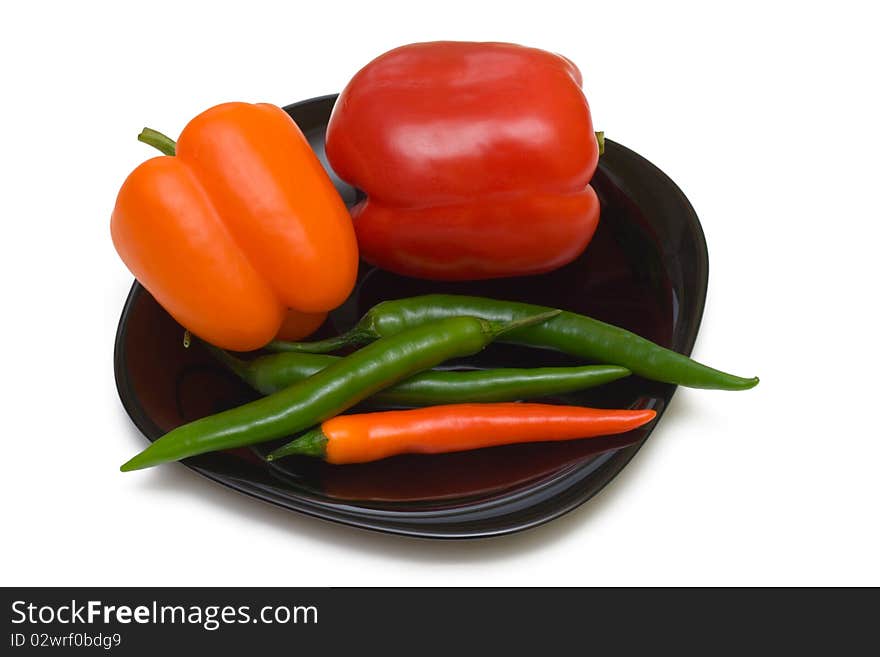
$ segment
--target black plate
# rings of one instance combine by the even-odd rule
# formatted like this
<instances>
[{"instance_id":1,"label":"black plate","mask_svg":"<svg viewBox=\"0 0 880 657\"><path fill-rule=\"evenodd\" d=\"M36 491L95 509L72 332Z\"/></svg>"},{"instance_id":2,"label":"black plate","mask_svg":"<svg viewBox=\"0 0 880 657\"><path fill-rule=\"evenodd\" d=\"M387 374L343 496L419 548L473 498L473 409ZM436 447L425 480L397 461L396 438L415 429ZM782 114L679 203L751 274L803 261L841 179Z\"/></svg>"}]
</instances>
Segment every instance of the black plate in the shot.
<instances>
[{"instance_id":1,"label":"black plate","mask_svg":"<svg viewBox=\"0 0 880 657\"><path fill-rule=\"evenodd\" d=\"M262 450L243 449L191 458L183 463L200 474L242 492L289 509L362 528L423 537L444 538L486 537L533 527L557 517L587 501L624 468L657 423L620 437L568 442L510 446L439 456L404 456L364 465L334 466L301 457L268 464L261 457ZM689 355L696 337L707 291L708 257L700 223L686 197L665 174L634 152L609 140L593 182L603 204L599 230L584 255L564 268L545 275L474 283L440 284L401 277L364 265L351 298L329 318L318 337L348 329L364 311L381 300L441 291L527 301L584 313L629 329L667 347ZM253 393L217 364L197 345L184 350L181 329L136 281L122 312L115 345L115 373L120 399L135 425L150 441L186 421L253 399ZM650 407L662 415L676 387L632 377L602 388L551 400L564 403L612 407ZM559 353L495 344L469 363L480 367L560 365L573 362ZM324 163L324 130L336 96L328 96L286 106ZM348 204L353 203L359 193L333 175L334 181Z\"/></svg>"}]
</instances>

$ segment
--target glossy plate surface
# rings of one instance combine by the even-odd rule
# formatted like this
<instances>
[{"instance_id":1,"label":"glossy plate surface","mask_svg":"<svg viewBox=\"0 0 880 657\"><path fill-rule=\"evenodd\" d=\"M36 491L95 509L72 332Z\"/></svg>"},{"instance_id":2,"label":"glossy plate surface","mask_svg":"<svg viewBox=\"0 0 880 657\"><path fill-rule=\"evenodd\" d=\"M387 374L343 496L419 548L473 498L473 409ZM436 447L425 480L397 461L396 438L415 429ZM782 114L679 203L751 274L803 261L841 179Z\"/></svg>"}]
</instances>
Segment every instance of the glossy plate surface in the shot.
<instances>
[{"instance_id":1,"label":"glossy plate surface","mask_svg":"<svg viewBox=\"0 0 880 657\"><path fill-rule=\"evenodd\" d=\"M567 442L509 446L440 456L403 456L365 465L332 466L307 458L289 458L269 465L261 456L276 444L194 457L183 462L187 467L233 489L296 511L363 528L422 537L457 538L498 535L528 528L558 517L589 499L625 467L656 423L623 436ZM678 187L655 166L621 145L608 141L593 182L603 205L600 224L592 243L578 260L557 271L539 276L472 283L436 283L400 277L362 264L357 287L348 301L332 314L316 338L349 329L366 310L381 300L434 292L462 293L537 303L583 313L629 329L667 347L689 355L696 337L707 291L708 259L703 233L693 209ZM121 316L115 347L115 373L120 399L135 425L150 441L182 423L253 399L255 395L197 345L183 349L181 328L138 283L134 283ZM542 401L590 406L655 408L659 420L676 387L632 377L604 387ZM574 365L564 354L507 345L493 345L466 365L480 367ZM299 125L326 166L323 148L325 126L336 96L308 100L285 108ZM358 192L332 175L347 204L355 202Z\"/></svg>"}]
</instances>

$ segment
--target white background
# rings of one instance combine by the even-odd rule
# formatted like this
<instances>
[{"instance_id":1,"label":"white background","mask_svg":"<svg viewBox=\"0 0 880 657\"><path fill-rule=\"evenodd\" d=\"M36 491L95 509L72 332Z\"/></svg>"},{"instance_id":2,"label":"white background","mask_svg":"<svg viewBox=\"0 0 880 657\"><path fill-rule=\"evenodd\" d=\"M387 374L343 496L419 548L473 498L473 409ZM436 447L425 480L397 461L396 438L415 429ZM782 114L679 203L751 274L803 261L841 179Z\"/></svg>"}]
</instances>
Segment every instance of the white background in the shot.
<instances>
[{"instance_id":1,"label":"white background","mask_svg":"<svg viewBox=\"0 0 880 657\"><path fill-rule=\"evenodd\" d=\"M422 3L176 2L4 2L0 11L0 219L2 226L3 443L1 584L10 585L319 585L880 584L877 284L878 156L880 149L876 23L854 3L736 4L724 11L705 3ZM113 250L107 225L118 187L131 168L154 154L134 138L144 124L177 135L188 119L213 104L230 100L288 102L337 91L360 66L394 45L440 38L513 41L561 52L580 65L597 127L659 165L684 189L703 221L711 256L710 294L695 357L725 369L763 377L758 389L742 393L680 390L663 421L629 467L591 503L535 531L490 541L445 543L386 537L313 520L243 498L176 465L121 475L117 466L144 446L118 401L112 374L112 339L131 278Z\"/></svg>"}]
</instances>

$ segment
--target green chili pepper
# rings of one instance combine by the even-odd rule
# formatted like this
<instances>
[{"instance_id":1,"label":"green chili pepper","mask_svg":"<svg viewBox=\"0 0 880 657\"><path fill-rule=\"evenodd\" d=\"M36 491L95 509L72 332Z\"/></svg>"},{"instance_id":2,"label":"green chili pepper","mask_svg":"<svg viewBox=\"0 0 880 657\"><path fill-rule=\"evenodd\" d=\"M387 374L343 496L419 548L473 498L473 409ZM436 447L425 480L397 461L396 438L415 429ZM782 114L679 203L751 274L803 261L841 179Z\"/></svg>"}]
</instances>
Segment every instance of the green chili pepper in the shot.
<instances>
[{"instance_id":1,"label":"green chili pepper","mask_svg":"<svg viewBox=\"0 0 880 657\"><path fill-rule=\"evenodd\" d=\"M283 437L310 427L334 416L381 390L420 371L428 369L448 359L475 354L504 332L546 320L556 315L556 312L542 313L508 322L496 322L465 316L451 317L413 327L381 339L343 358L312 376L264 398L181 426L164 435L121 467L122 471L135 470L208 452L249 445Z\"/></svg>"},{"instance_id":2,"label":"green chili pepper","mask_svg":"<svg viewBox=\"0 0 880 657\"><path fill-rule=\"evenodd\" d=\"M662 347L628 331L585 316L563 311L556 317L540 325L525 327L512 331L504 337L504 341L555 350L589 360L623 366L644 378L696 388L742 390L755 387L759 378L743 378L705 366L683 355ZM550 310L542 306L477 297L453 295L426 295L412 298L382 302L371 309L352 330L335 338L309 343L272 342L268 347L275 351L323 353L352 344L360 344L444 317L460 315L480 317L490 321L507 321Z\"/></svg>"},{"instance_id":3,"label":"green chili pepper","mask_svg":"<svg viewBox=\"0 0 880 657\"><path fill-rule=\"evenodd\" d=\"M566 393L597 386L628 376L631 372L624 367L604 365L574 367L510 368L463 371L428 371L417 374L371 397L368 401L375 405L412 407L473 402L504 402ZM270 394L308 377L339 361L340 357L321 354L295 353L280 353L261 356L249 361L245 361L211 345L205 345L216 357L250 386L263 394Z\"/></svg>"}]
</instances>

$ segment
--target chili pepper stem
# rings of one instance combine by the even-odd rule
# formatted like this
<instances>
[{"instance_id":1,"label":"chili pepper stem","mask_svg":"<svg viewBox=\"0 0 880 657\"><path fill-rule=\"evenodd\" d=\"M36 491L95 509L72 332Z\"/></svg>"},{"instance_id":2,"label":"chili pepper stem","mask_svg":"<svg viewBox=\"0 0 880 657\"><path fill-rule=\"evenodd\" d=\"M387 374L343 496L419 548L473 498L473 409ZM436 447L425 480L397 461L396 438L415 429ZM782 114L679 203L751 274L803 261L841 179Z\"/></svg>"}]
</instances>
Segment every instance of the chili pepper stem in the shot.
<instances>
[{"instance_id":1,"label":"chili pepper stem","mask_svg":"<svg viewBox=\"0 0 880 657\"><path fill-rule=\"evenodd\" d=\"M277 352L320 353L326 353L338 350L345 347L375 340L379 336L374 332L370 332L360 327L356 327L337 336L314 342L292 342L275 340L266 345L267 350Z\"/></svg>"},{"instance_id":2,"label":"chili pepper stem","mask_svg":"<svg viewBox=\"0 0 880 657\"><path fill-rule=\"evenodd\" d=\"M496 337L508 332L522 328L539 324L549 320L561 314L562 310L551 310L549 311L506 322L499 322L487 321L491 328L492 335Z\"/></svg>"},{"instance_id":3,"label":"chili pepper stem","mask_svg":"<svg viewBox=\"0 0 880 657\"><path fill-rule=\"evenodd\" d=\"M249 385L253 385L253 377L247 362L232 355L225 350L219 348L206 342L202 342L203 345L217 360Z\"/></svg>"},{"instance_id":4,"label":"chili pepper stem","mask_svg":"<svg viewBox=\"0 0 880 657\"><path fill-rule=\"evenodd\" d=\"M320 428L316 428L304 434L298 438L275 450L266 456L266 461L273 461L280 458L292 455L296 455L309 456L319 458L324 458L326 451L326 445L328 440Z\"/></svg>"},{"instance_id":5,"label":"chili pepper stem","mask_svg":"<svg viewBox=\"0 0 880 657\"><path fill-rule=\"evenodd\" d=\"M147 127L145 127L138 136L138 140L144 143L154 147L166 155L172 156L176 154L176 142L167 136L160 132Z\"/></svg>"}]
</instances>

